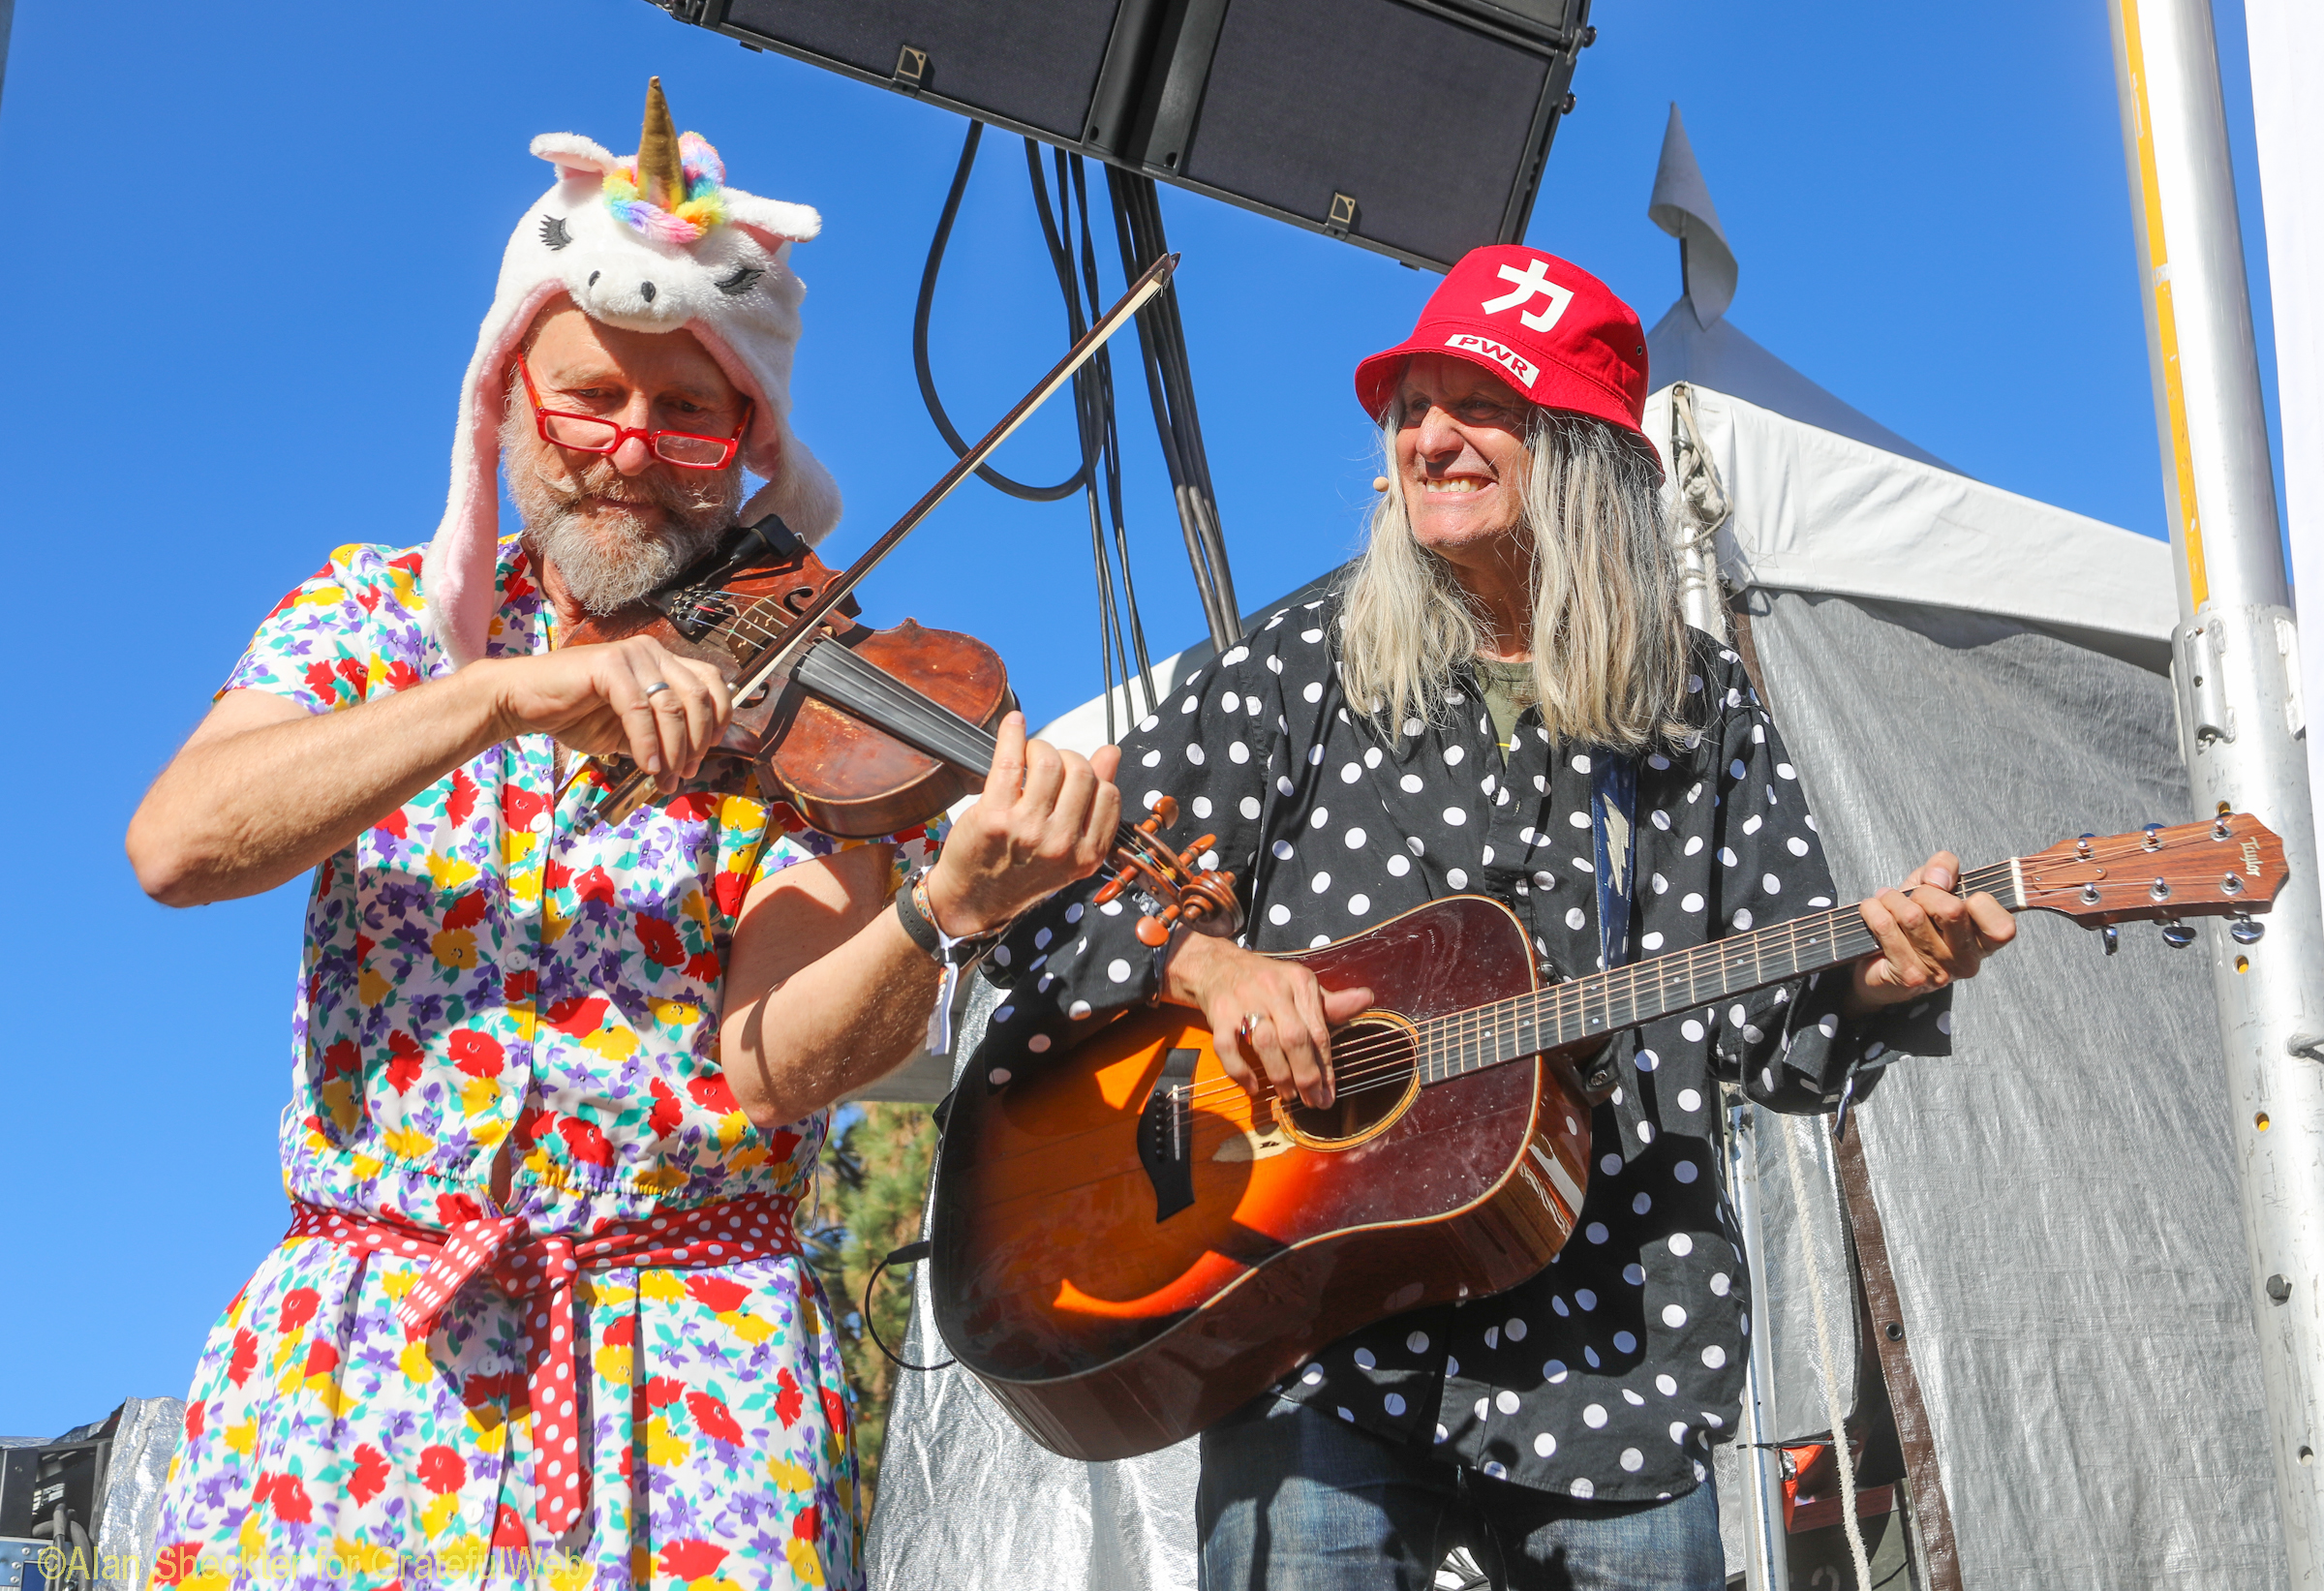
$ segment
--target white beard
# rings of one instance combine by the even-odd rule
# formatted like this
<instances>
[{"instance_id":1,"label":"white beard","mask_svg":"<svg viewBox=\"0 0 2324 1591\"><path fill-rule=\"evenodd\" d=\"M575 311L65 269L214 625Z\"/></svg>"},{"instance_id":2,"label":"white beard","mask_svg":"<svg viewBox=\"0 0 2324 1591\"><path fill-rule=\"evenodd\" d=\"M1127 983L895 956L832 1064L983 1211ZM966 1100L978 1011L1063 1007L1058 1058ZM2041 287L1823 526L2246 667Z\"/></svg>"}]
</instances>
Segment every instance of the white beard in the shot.
<instances>
[{"instance_id":1,"label":"white beard","mask_svg":"<svg viewBox=\"0 0 2324 1591\"><path fill-rule=\"evenodd\" d=\"M701 527L670 522L664 530L648 529L640 514L589 523L568 506L558 505L536 521L528 514L523 541L537 563L553 566L574 600L594 615L608 615L656 590L709 550L731 518L731 509Z\"/></svg>"}]
</instances>

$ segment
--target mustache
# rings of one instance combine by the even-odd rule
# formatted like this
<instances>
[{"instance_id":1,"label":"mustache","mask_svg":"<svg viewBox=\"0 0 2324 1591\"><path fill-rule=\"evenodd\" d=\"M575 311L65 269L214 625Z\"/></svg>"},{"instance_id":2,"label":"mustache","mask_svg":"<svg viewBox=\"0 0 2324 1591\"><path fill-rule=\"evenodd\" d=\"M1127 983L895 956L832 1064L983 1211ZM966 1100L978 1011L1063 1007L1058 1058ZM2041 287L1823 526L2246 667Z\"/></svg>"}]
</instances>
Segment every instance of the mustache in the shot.
<instances>
[{"instance_id":1,"label":"mustache","mask_svg":"<svg viewBox=\"0 0 2324 1591\"><path fill-rule=\"evenodd\" d=\"M587 498L633 508L660 507L689 524L707 511L722 506L734 493L727 472L687 472L702 478L693 482L658 470L637 476L623 475L610 457L599 457L578 473L555 470L547 459L536 461L534 472L547 508L570 511Z\"/></svg>"}]
</instances>

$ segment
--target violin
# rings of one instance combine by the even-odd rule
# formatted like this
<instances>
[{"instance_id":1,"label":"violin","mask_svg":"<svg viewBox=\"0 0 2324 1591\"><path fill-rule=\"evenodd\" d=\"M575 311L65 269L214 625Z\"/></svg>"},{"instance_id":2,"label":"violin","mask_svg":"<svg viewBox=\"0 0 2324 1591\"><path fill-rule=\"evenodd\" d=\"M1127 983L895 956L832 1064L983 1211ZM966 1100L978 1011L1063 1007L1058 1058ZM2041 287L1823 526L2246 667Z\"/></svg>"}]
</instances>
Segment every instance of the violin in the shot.
<instances>
[{"instance_id":1,"label":"violin","mask_svg":"<svg viewBox=\"0 0 2324 1591\"><path fill-rule=\"evenodd\" d=\"M646 634L672 652L710 662L732 681L751 679L767 659L794 647L806 622L820 629L792 655L787 678L744 692L719 751L749 758L765 798L786 804L815 829L841 839L872 839L928 822L983 786L996 751L994 728L1017 704L998 655L972 635L924 627L909 619L883 630L865 624L852 597L829 598L841 578L775 514L726 533L712 553L647 597L609 616L584 620L564 642L581 646ZM1140 910L1139 937L1159 946L1177 921L1231 934L1242 921L1231 872L1202 870L1196 861L1216 838L1207 834L1176 851L1159 835L1177 821L1177 804L1165 796L1142 823L1120 825L1096 903L1127 897ZM616 823L651 791L648 776L622 758L614 766L598 817Z\"/></svg>"},{"instance_id":2,"label":"violin","mask_svg":"<svg viewBox=\"0 0 2324 1591\"><path fill-rule=\"evenodd\" d=\"M764 796L789 805L817 830L841 839L873 838L926 822L979 787L965 770L990 765L991 732L1015 703L999 655L970 635L925 628L909 619L885 631L864 624L850 599L832 612L822 637L802 656L790 688L767 689L738 702L720 751L751 759ZM801 614L837 577L777 515L728 531L712 553L647 597L612 615L584 620L563 643L583 646L647 634L672 652L713 663L734 685L758 655L784 642ZM641 780L632 769L619 774L598 815L619 821Z\"/></svg>"}]
</instances>

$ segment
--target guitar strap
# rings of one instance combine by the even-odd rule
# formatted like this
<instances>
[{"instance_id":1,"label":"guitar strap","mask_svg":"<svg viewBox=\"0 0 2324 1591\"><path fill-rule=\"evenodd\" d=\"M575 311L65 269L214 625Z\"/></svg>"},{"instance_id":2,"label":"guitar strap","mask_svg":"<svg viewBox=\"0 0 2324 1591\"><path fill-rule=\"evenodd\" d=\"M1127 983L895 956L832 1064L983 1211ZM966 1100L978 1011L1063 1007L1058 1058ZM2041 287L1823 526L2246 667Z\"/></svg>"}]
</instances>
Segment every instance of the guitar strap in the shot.
<instances>
[{"instance_id":1,"label":"guitar strap","mask_svg":"<svg viewBox=\"0 0 2324 1591\"><path fill-rule=\"evenodd\" d=\"M1601 966L1608 970L1629 961L1631 954L1631 921L1634 891L1636 765L1634 759L1601 750L1592 760L1590 804Z\"/></svg>"}]
</instances>

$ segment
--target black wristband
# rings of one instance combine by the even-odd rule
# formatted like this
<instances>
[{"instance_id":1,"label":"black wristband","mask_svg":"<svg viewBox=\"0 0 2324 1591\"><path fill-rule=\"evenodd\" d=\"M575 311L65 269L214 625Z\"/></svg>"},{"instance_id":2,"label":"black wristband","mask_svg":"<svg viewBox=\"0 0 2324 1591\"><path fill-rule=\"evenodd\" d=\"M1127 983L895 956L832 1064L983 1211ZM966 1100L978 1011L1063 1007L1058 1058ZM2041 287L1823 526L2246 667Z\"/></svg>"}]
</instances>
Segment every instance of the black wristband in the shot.
<instances>
[{"instance_id":1,"label":"black wristband","mask_svg":"<svg viewBox=\"0 0 2324 1591\"><path fill-rule=\"evenodd\" d=\"M907 879L897 892L895 898L896 914L905 933L918 947L933 961L940 963L944 961L941 937L935 926L919 909L915 901L913 880Z\"/></svg>"}]
</instances>

